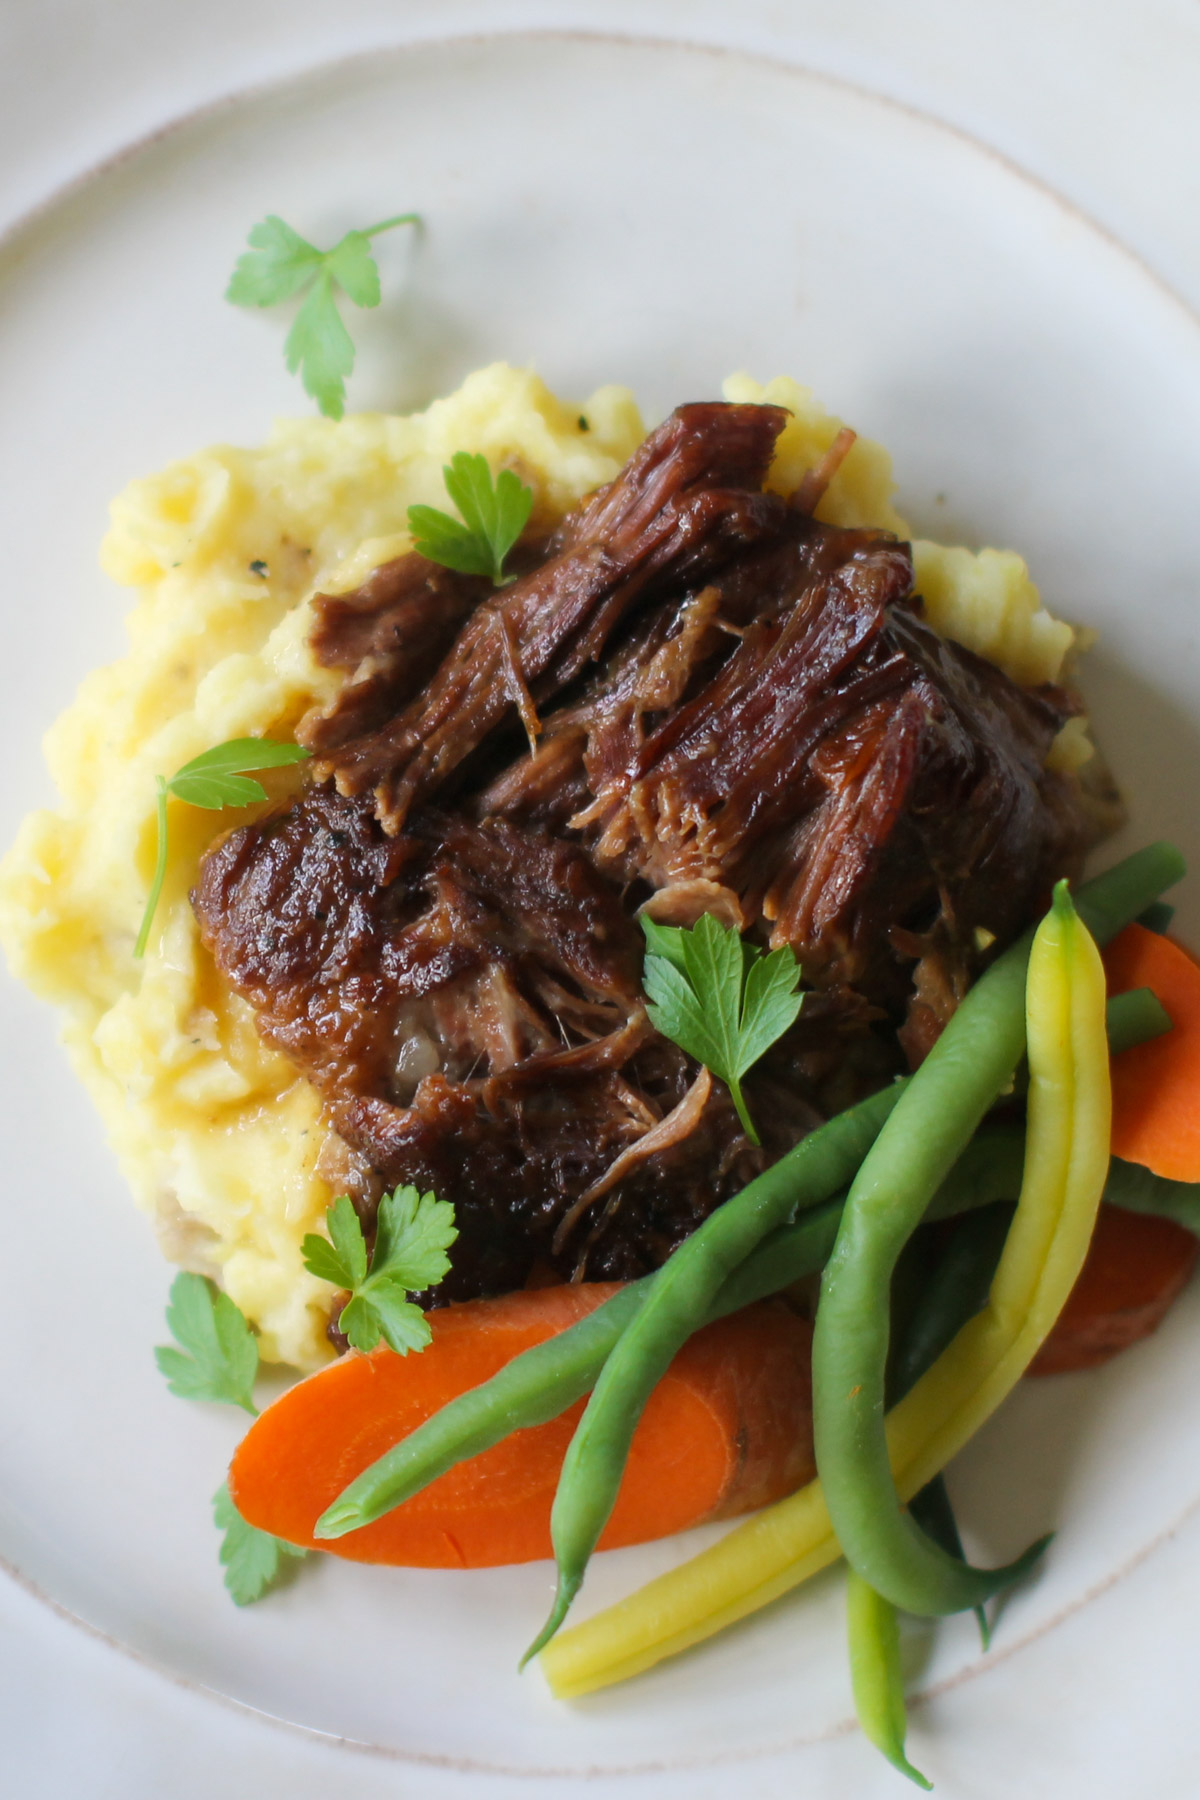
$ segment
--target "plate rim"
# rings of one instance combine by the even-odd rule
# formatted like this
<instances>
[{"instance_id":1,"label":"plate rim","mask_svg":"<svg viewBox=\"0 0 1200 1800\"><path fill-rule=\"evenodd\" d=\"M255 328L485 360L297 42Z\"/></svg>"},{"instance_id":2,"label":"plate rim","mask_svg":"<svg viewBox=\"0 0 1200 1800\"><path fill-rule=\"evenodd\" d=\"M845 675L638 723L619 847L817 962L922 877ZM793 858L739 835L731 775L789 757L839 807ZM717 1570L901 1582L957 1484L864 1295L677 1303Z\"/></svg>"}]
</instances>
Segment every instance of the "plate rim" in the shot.
<instances>
[{"instance_id":1,"label":"plate rim","mask_svg":"<svg viewBox=\"0 0 1200 1800\"><path fill-rule=\"evenodd\" d=\"M1200 308L1111 227L1049 180L962 124L862 80L771 50L660 32L645 33L582 25L514 24L397 38L316 60L234 86L127 139L56 184L0 226L0 264L20 249L22 241L53 221L55 214L164 142L220 116L311 82L391 59L522 40L550 43L591 43L641 52L674 52L756 66L853 97L948 137L1050 203L1123 261L1191 326L1200 330ZM0 1551L0 1573L66 1623L175 1687L304 1740L364 1754L383 1762L509 1779L572 1782L625 1779L747 1765L795 1754L855 1733L858 1723L852 1710L817 1730L784 1741L690 1757L586 1765L535 1766L403 1748L325 1730L245 1700L186 1673L71 1608ZM908 1692L909 1708L921 1708L1014 1658L1127 1579L1200 1512L1200 1490L1154 1536L1056 1612L1004 1647L978 1655L950 1675Z\"/></svg>"},{"instance_id":2,"label":"plate rim","mask_svg":"<svg viewBox=\"0 0 1200 1800\"><path fill-rule=\"evenodd\" d=\"M1086 207L1007 152L953 120L857 79L770 51L697 38L581 27L520 24L502 28L403 38L308 62L300 67L244 83L187 109L125 141L54 186L0 227L0 255L6 255L26 233L36 229L63 204L72 202L90 187L178 133L253 100L271 96L318 77L408 53L443 50L465 44L480 46L516 39L594 43L637 50L680 51L717 60L728 58L781 72L883 107L954 139L1057 207L1129 263L1193 324L1200 327L1200 302L1194 303L1124 239Z\"/></svg>"}]
</instances>

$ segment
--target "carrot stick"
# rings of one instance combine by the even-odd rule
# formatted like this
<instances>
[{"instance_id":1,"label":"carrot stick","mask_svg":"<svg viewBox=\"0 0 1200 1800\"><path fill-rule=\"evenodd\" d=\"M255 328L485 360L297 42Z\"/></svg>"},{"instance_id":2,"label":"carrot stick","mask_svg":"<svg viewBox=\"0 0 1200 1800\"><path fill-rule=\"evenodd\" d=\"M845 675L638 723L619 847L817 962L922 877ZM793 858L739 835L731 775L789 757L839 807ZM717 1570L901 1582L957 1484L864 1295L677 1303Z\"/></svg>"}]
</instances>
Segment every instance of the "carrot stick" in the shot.
<instances>
[{"instance_id":1,"label":"carrot stick","mask_svg":"<svg viewBox=\"0 0 1200 1800\"><path fill-rule=\"evenodd\" d=\"M1154 1331L1186 1283L1200 1251L1200 1243L1193 1234L1169 1220L1106 1205L1101 1208L1085 1264L1060 1316L1028 1372L1043 1375L1095 1367Z\"/></svg>"},{"instance_id":2,"label":"carrot stick","mask_svg":"<svg viewBox=\"0 0 1200 1800\"><path fill-rule=\"evenodd\" d=\"M431 1567L481 1567L551 1556L550 1512L560 1468L584 1402L551 1421L522 1430L451 1470L376 1522L336 1540L316 1539L311 1528L352 1478L456 1395L489 1378L514 1355L568 1327L617 1291L614 1284L581 1284L533 1290L437 1309L428 1316L434 1339L422 1353L401 1357L383 1346L366 1356L352 1353L289 1390L258 1418L234 1455L229 1490L247 1522L292 1542L362 1561ZM623 1486L600 1547L608 1549L674 1533L707 1519L730 1517L791 1492L812 1477L809 1326L782 1302L770 1299L704 1328L682 1349L652 1395L634 1440Z\"/></svg>"},{"instance_id":3,"label":"carrot stick","mask_svg":"<svg viewBox=\"0 0 1200 1800\"><path fill-rule=\"evenodd\" d=\"M1132 923L1103 952L1110 994L1141 987L1151 987L1172 1019L1172 1031L1121 1053L1113 1061L1113 1156L1148 1167L1157 1175L1190 1183L1200 1182L1200 963L1171 939Z\"/></svg>"}]
</instances>

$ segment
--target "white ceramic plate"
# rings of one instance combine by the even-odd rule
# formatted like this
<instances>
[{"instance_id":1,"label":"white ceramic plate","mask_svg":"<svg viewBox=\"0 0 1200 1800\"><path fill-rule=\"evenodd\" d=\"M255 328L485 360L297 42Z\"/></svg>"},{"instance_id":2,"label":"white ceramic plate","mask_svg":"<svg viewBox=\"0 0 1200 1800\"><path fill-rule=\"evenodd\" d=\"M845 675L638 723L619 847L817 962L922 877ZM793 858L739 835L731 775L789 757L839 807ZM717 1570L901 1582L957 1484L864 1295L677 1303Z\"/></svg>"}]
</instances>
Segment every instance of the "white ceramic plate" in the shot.
<instances>
[{"instance_id":1,"label":"white ceramic plate","mask_svg":"<svg viewBox=\"0 0 1200 1800\"><path fill-rule=\"evenodd\" d=\"M485 360L531 361L563 393L627 380L652 416L713 391L729 369L794 373L896 456L901 508L930 536L1020 546L1053 607L1103 631L1086 677L1104 741L1132 800L1130 844L1161 833L1200 849L1195 793L1179 773L1196 765L1198 666L1192 517L1199 476L1200 335L1195 321L1109 239L966 138L854 89L749 58L685 48L544 35L424 46L331 66L292 84L249 94L177 127L59 200L0 250L0 485L6 530L5 664L22 675L0 725L7 780L0 807L5 842L25 805L49 799L36 740L87 668L119 652L121 601L93 570L106 499L129 478L216 437L252 441L303 397L282 370L279 317L248 318L219 299L248 225L273 210L319 241L363 219L418 205L431 225L420 248L381 242L388 302L355 324L361 352L351 405L421 404ZM0 1349L0 1553L61 1605L167 1670L279 1719L462 1776L464 1793L499 1792L507 1777L632 1782L673 1771L804 1770L807 1748L844 1729L849 1712L835 1577L642 1682L572 1707L556 1706L514 1660L546 1608L548 1566L470 1574L373 1571L327 1561L259 1608L236 1613L220 1588L207 1504L238 1430L232 1417L170 1399L151 1365L168 1277L32 1002L8 989L5 1002L7 1299ZM954 1472L978 1552L1000 1559L1049 1525L1061 1530L1043 1575L1006 1606L1000 1647L1044 1631L1134 1559L1200 1497L1200 1444L1190 1362L1200 1338L1200 1304L1180 1306L1159 1336L1099 1375L1031 1386L1007 1406ZM694 1546L680 1541L599 1558L588 1584L586 1609L626 1591ZM911 1644L926 1686L957 1680L979 1660L969 1620ZM1184 898L1180 922L1200 942L1200 882Z\"/></svg>"}]
</instances>

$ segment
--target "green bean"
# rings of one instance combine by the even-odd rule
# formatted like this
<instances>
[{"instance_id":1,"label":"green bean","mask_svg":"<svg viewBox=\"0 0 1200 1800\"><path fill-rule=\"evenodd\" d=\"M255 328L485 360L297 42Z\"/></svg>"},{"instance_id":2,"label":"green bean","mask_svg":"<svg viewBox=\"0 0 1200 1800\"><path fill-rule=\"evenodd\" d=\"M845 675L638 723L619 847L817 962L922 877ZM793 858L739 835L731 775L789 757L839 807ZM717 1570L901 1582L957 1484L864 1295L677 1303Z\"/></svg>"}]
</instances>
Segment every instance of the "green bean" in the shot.
<instances>
[{"instance_id":1,"label":"green bean","mask_svg":"<svg viewBox=\"0 0 1200 1800\"><path fill-rule=\"evenodd\" d=\"M802 1213L796 1221L773 1232L724 1283L703 1322L707 1324L769 1296L824 1267L835 1243L845 1200L844 1195ZM1020 1190L1020 1157L1015 1161L1016 1185L1007 1180L983 1183L974 1171L961 1184L955 1181L956 1170L939 1191L937 1212L930 1211L929 1218L946 1218L991 1205L996 1199L1009 1200ZM1020 1151L1024 1147L1017 1133L1005 1134Z\"/></svg>"},{"instance_id":2,"label":"green bean","mask_svg":"<svg viewBox=\"0 0 1200 1800\"><path fill-rule=\"evenodd\" d=\"M1166 841L1158 841L1131 855L1082 886L1073 896L1077 911L1098 943L1103 945L1155 901L1163 890L1176 884L1186 873L1186 865L1178 847Z\"/></svg>"},{"instance_id":3,"label":"green bean","mask_svg":"<svg viewBox=\"0 0 1200 1800\"><path fill-rule=\"evenodd\" d=\"M1020 1190L1024 1151L1023 1138L1018 1126L983 1127L937 1192L925 1216L926 1221L951 1217L1002 1199L1014 1199ZM1200 1237L1200 1185L1157 1176L1148 1168L1112 1157L1103 1202L1128 1210L1170 1219Z\"/></svg>"},{"instance_id":4,"label":"green bean","mask_svg":"<svg viewBox=\"0 0 1200 1800\"><path fill-rule=\"evenodd\" d=\"M370 1523L414 1495L459 1462L479 1454L518 1429L542 1424L558 1416L591 1388L609 1352L644 1301L652 1276L624 1286L602 1305L559 1334L522 1352L484 1383L457 1396L353 1480L318 1519L313 1534L320 1538L336 1538Z\"/></svg>"},{"instance_id":5,"label":"green bean","mask_svg":"<svg viewBox=\"0 0 1200 1800\"><path fill-rule=\"evenodd\" d=\"M851 1681L856 1710L865 1735L898 1771L927 1791L933 1784L909 1762L905 1754L906 1720L897 1610L852 1569L848 1569L846 1590L847 1628Z\"/></svg>"},{"instance_id":6,"label":"green bean","mask_svg":"<svg viewBox=\"0 0 1200 1800\"><path fill-rule=\"evenodd\" d=\"M884 1426L884 1389L888 1344L889 1288L897 1257L965 1140L997 1093L1010 1079L1022 1046L1011 1017L1019 1001L1011 982L1014 969L1023 983L1024 958L1009 952L964 1000L921 1070L929 1082L909 1089L918 1099L907 1115L897 1106L902 1128L891 1134L882 1159L869 1153L847 1200L836 1246L824 1273L814 1341L813 1369L814 1429L818 1466L835 1531L850 1560L870 1566L870 1584L910 1612L936 1614L979 1605L1028 1566L1028 1559L992 1572L970 1570L933 1544L900 1509L891 1478Z\"/></svg>"},{"instance_id":7,"label":"green bean","mask_svg":"<svg viewBox=\"0 0 1200 1800\"><path fill-rule=\"evenodd\" d=\"M961 1218L946 1249L928 1278L889 1369L887 1403L894 1404L919 1380L961 1328L984 1305L1012 1215L1011 1205L989 1203ZM905 1757L906 1711L899 1651L897 1609L852 1569L848 1571L847 1620L852 1685L858 1718L865 1734L902 1773L927 1786ZM962 1544L944 1481L939 1474L914 1497L908 1510L925 1534L945 1552L962 1561ZM983 1605L974 1608L985 1651L988 1647L990 1630Z\"/></svg>"},{"instance_id":8,"label":"green bean","mask_svg":"<svg viewBox=\"0 0 1200 1800\"><path fill-rule=\"evenodd\" d=\"M1146 1167L1115 1158L1111 1160L1104 1198L1108 1202L1129 1211L1152 1214L1170 1219L1200 1237L1200 1184L1185 1183L1156 1175Z\"/></svg>"},{"instance_id":9,"label":"green bean","mask_svg":"<svg viewBox=\"0 0 1200 1800\"><path fill-rule=\"evenodd\" d=\"M366 1525L412 1496L458 1462L478 1454L516 1430L555 1418L593 1387L611 1352L639 1311L662 1271L630 1285L566 1331L520 1354L488 1381L454 1399L350 1483L317 1522L315 1536L335 1538ZM754 1236L759 1240L792 1212L824 1201L846 1185L897 1099L902 1083L869 1097L820 1126L726 1206L745 1206L757 1224ZM762 1244L765 1254L740 1271L706 1317L719 1318L821 1267L835 1238L841 1202L831 1214L824 1210L809 1232L800 1230L787 1246ZM687 1243L693 1242L727 1211L723 1206ZM671 1269L685 1244L665 1267Z\"/></svg>"},{"instance_id":10,"label":"green bean","mask_svg":"<svg viewBox=\"0 0 1200 1800\"><path fill-rule=\"evenodd\" d=\"M984 1305L1012 1215L1012 1205L981 1198L984 1189L976 1181L961 1183L955 1210L964 1205L979 1205L982 1209L964 1215L928 1283L889 1371L889 1405L902 1397L936 1359L966 1321ZM937 1475L912 1499L908 1509L922 1530L947 1553L961 1561L964 1552L943 1476ZM990 1644L990 1627L982 1603L974 1608L984 1651ZM1015 1167L1015 1187L1003 1179L999 1184L1005 1195L1019 1191L1021 1170L1019 1158ZM957 1166L940 1191L945 1206ZM1015 1133L1006 1136L1023 1154L1023 1139Z\"/></svg>"},{"instance_id":11,"label":"green bean","mask_svg":"<svg viewBox=\"0 0 1200 1800\"><path fill-rule=\"evenodd\" d=\"M1015 1200L1020 1191L1025 1151L1023 1129L1015 1124L983 1124L934 1195L923 1217L928 1221L949 1217L1001 1200ZM1169 1030L1170 1018L1150 989L1137 989L1108 999L1107 1022L1110 1049L1114 1055ZM1159 1202L1154 1196L1157 1191L1147 1188L1143 1206L1131 1201L1131 1209L1168 1213L1172 1206L1188 1207L1187 1193L1200 1196L1200 1188L1192 1190L1185 1184L1165 1183ZM1200 1235L1200 1197L1191 1202ZM1174 1187L1184 1191L1177 1197L1168 1192ZM1118 1180L1116 1163L1111 1181Z\"/></svg>"},{"instance_id":12,"label":"green bean","mask_svg":"<svg viewBox=\"0 0 1200 1800\"><path fill-rule=\"evenodd\" d=\"M899 1253L992 1104L1009 1087L1024 1050L1025 978L1032 938L1030 931L999 957L967 994L868 1153L848 1196L834 1250L824 1272L813 1347L814 1428L818 1467L831 1517L844 1550L871 1585L908 1611L937 1614L976 1606L1029 1569L1040 1544L1000 1570L974 1570L934 1544L899 1507L891 1474L884 1425L890 1283ZM1172 846L1160 845L1139 853L1082 889L1077 908L1096 936L1105 941L1182 872L1182 860Z\"/></svg>"},{"instance_id":13,"label":"green bean","mask_svg":"<svg viewBox=\"0 0 1200 1800\"><path fill-rule=\"evenodd\" d=\"M1176 909L1168 903L1156 900L1139 915L1136 922L1145 928L1159 934L1164 934L1169 928L1173 920Z\"/></svg>"},{"instance_id":14,"label":"green bean","mask_svg":"<svg viewBox=\"0 0 1200 1800\"><path fill-rule=\"evenodd\" d=\"M721 1287L702 1323L708 1324L770 1296L811 1275L819 1273L834 1246L845 1196L839 1195L828 1202L804 1211L796 1221L771 1233Z\"/></svg>"},{"instance_id":15,"label":"green bean","mask_svg":"<svg viewBox=\"0 0 1200 1800\"><path fill-rule=\"evenodd\" d=\"M1172 1028L1172 1020L1159 998L1148 988L1138 988L1110 997L1107 1004L1107 1027L1110 1050L1113 1055L1164 1034Z\"/></svg>"},{"instance_id":16,"label":"green bean","mask_svg":"<svg viewBox=\"0 0 1200 1800\"><path fill-rule=\"evenodd\" d=\"M889 1402L902 1398L985 1301L1011 1218L1011 1208L986 1197L1015 1195L1020 1187L1024 1142L1018 1130L979 1133L937 1194L942 1217L972 1204L982 1209L964 1215L934 1272L890 1370ZM899 1770L920 1781L904 1754L906 1720L895 1608L851 1570L846 1604L855 1705L865 1734ZM1200 1232L1200 1186L1167 1182L1144 1169L1113 1161L1104 1198L1111 1203L1122 1193L1142 1200L1141 1210L1163 1213L1174 1204L1194 1231ZM939 1474L911 1500L908 1511L929 1539L961 1562L963 1547L944 1479ZM1109 1040L1114 1052L1162 1031L1161 1008L1147 989L1116 998L1137 1003L1127 1009L1109 1000ZM990 1643L990 1626L982 1603L974 1608L985 1653Z\"/></svg>"},{"instance_id":17,"label":"green bean","mask_svg":"<svg viewBox=\"0 0 1200 1800\"><path fill-rule=\"evenodd\" d=\"M551 1613L522 1662L537 1654L556 1632L581 1584L589 1559L615 1504L633 1434L648 1397L681 1346L705 1320L725 1280L768 1236L798 1210L827 1198L845 1182L899 1100L894 1087L873 1096L809 1134L796 1148L715 1212L677 1250L658 1273L650 1293L607 1359L566 1454L551 1516L551 1532L559 1575Z\"/></svg>"},{"instance_id":18,"label":"green bean","mask_svg":"<svg viewBox=\"0 0 1200 1800\"><path fill-rule=\"evenodd\" d=\"M984 1307L1013 1212L1011 1204L989 1200L959 1219L948 1245L927 1282L919 1306L891 1363L888 1403L893 1404L911 1389L967 1322ZM1017 1190L1021 1182L1018 1168Z\"/></svg>"},{"instance_id":19,"label":"green bean","mask_svg":"<svg viewBox=\"0 0 1200 1800\"><path fill-rule=\"evenodd\" d=\"M888 1404L894 1404L919 1380L967 1321L984 1306L1012 1215L1011 1205L986 1200L979 1210L964 1214L928 1280L888 1372ZM905 1756L906 1711L898 1649L897 1609L852 1570L848 1570L847 1615L853 1693L863 1732L899 1770L922 1783ZM961 1562L964 1552L943 1476L937 1475L910 1501L909 1512L926 1535L944 1551ZM974 1608L984 1651L990 1644L990 1627L982 1603ZM981 1190L974 1181L961 1186L959 1200L975 1203Z\"/></svg>"},{"instance_id":20,"label":"green bean","mask_svg":"<svg viewBox=\"0 0 1200 1800\"><path fill-rule=\"evenodd\" d=\"M834 1244L844 1202L844 1196L802 1214L797 1222L773 1232L725 1281L704 1322L724 1316L822 1269ZM1000 1202L1014 1202L1021 1189L1025 1146L1022 1127L998 1123L981 1127L938 1189L925 1214L926 1223L957 1216ZM1200 1236L1200 1186L1164 1181L1145 1170L1113 1162L1107 1199L1121 1205L1119 1192L1137 1190L1145 1199L1129 1201L1131 1208L1178 1218ZM1165 1013L1149 989L1141 989L1108 1002L1109 1043L1114 1053L1160 1034ZM907 1083L898 1081L889 1091L893 1104ZM983 1302L983 1294L970 1308L974 1312ZM1120 1174L1130 1169L1131 1182Z\"/></svg>"},{"instance_id":21,"label":"green bean","mask_svg":"<svg viewBox=\"0 0 1200 1800\"><path fill-rule=\"evenodd\" d=\"M889 1403L899 1399L920 1379L966 1322L985 1304L1014 1208L1002 1200L986 1202L979 1211L966 1213L961 1219L926 1288L922 1300L891 1367ZM963 1561L963 1547L943 1477L939 1474L910 1501L909 1512L930 1539L955 1559ZM990 1627L982 1602L974 1608L984 1651L990 1644ZM1019 1167L1015 1192L1020 1190Z\"/></svg>"},{"instance_id":22,"label":"green bean","mask_svg":"<svg viewBox=\"0 0 1200 1800\"><path fill-rule=\"evenodd\" d=\"M934 1194L924 1215L925 1222L943 1219L986 1206L995 1201L1016 1199L1021 1189L1025 1147L1023 1126L1015 1122L983 1125Z\"/></svg>"},{"instance_id":23,"label":"green bean","mask_svg":"<svg viewBox=\"0 0 1200 1800\"><path fill-rule=\"evenodd\" d=\"M845 1198L843 1194L822 1205L805 1211L796 1221L773 1232L723 1284L702 1324L707 1324L772 1295L824 1267L836 1240ZM1017 1161L1017 1188L1005 1187L1004 1195L996 1195L974 1178L957 1185L951 1178L940 1191L938 1219L988 1206L997 1198L1007 1198L1020 1187L1020 1165Z\"/></svg>"},{"instance_id":24,"label":"green bean","mask_svg":"<svg viewBox=\"0 0 1200 1800\"><path fill-rule=\"evenodd\" d=\"M937 1545L951 1557L960 1561L965 1560L964 1549L944 1477L939 1473L909 1502L909 1511L919 1528ZM986 1653L990 1646L991 1628L985 1605L979 1604L973 1608L980 1636L982 1650Z\"/></svg>"},{"instance_id":25,"label":"green bean","mask_svg":"<svg viewBox=\"0 0 1200 1800\"><path fill-rule=\"evenodd\" d=\"M1110 1053L1115 1056L1127 1049L1161 1035L1172 1028L1171 1017L1150 988L1140 988L1109 997L1106 1008L1106 1024ZM1023 1100L1027 1091L1028 1071L1023 1064L1014 1079L1011 1092L1000 1097L999 1106L1013 1099Z\"/></svg>"}]
</instances>

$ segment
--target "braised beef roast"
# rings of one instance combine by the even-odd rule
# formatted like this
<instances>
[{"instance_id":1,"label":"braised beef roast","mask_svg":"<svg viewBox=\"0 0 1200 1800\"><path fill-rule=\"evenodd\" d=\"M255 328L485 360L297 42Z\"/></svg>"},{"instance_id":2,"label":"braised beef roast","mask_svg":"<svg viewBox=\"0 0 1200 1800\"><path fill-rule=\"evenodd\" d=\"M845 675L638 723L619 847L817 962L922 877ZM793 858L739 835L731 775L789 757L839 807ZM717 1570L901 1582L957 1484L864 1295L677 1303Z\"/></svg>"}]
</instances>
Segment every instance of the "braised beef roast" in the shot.
<instances>
[{"instance_id":1,"label":"braised beef roast","mask_svg":"<svg viewBox=\"0 0 1200 1800\"><path fill-rule=\"evenodd\" d=\"M224 974L255 1008L260 1029L318 1088L347 1157L343 1174L368 1225L381 1191L406 1181L454 1200L461 1236L437 1302L508 1290L549 1269L564 1277L631 1278L655 1267L721 1201L819 1121L925 1053L975 974L1045 903L1054 878L1076 873L1091 834L1078 783L1043 767L1052 738L1077 705L1061 688L1025 689L923 624L908 546L885 533L818 524L813 481L790 504L762 485L785 414L773 406L684 406L650 437L618 478L568 517L550 542L523 546L520 578L500 591L409 555L380 569L353 595L318 600L314 651L348 678L335 706L302 722L299 735L314 751L314 783L297 802L227 836L207 854L194 901L205 942ZM665 922L689 923L707 909L764 944L793 946L810 990L797 1023L746 1081L748 1102L765 1135L761 1150L745 1139L725 1089L648 1025L640 988L642 905Z\"/></svg>"}]
</instances>

